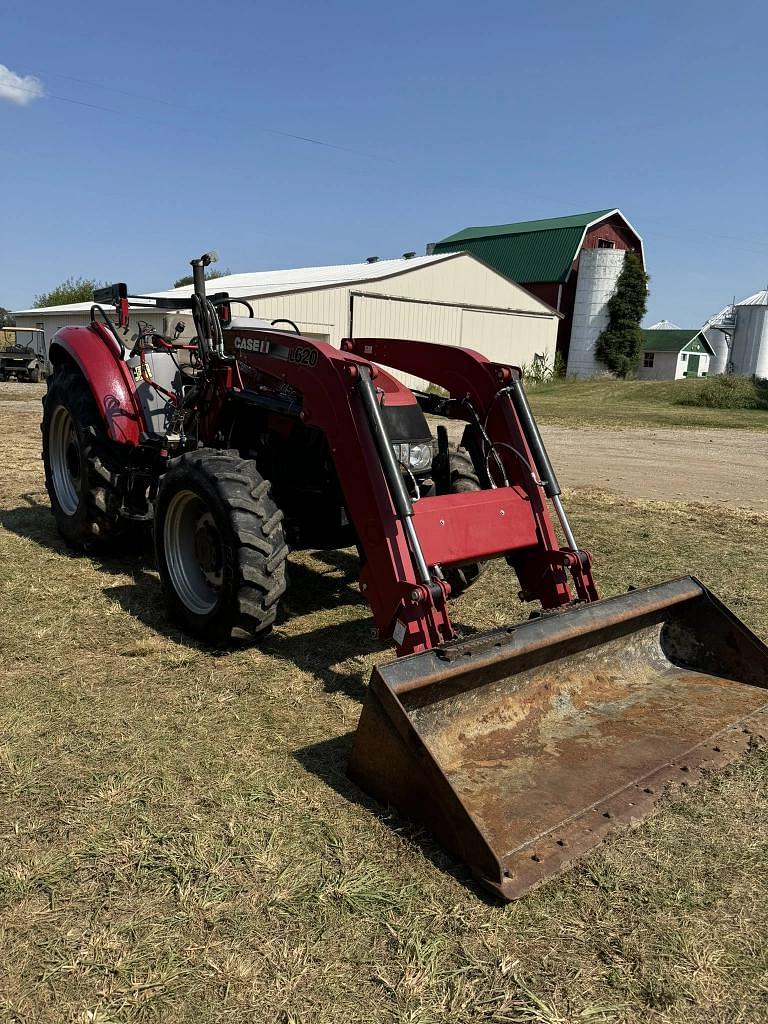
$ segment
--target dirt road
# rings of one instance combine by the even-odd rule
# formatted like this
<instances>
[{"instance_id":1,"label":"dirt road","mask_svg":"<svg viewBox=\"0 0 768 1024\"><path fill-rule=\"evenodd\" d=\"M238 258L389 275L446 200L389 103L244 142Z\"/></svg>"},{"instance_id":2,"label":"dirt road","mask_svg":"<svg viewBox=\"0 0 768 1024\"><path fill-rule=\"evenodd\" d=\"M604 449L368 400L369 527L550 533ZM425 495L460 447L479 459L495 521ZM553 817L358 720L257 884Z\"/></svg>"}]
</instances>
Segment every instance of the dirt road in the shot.
<instances>
[{"instance_id":1,"label":"dirt road","mask_svg":"<svg viewBox=\"0 0 768 1024\"><path fill-rule=\"evenodd\" d=\"M587 428L578 429L542 425L541 430L560 481L563 487L595 487L642 499L698 502L727 505L768 512L768 434L741 430L717 429L710 430L686 429L638 428L618 430ZM42 385L2 383L0 387L0 419L7 438L10 424L15 420L22 432L32 431L33 446L39 445L40 398L44 389ZM457 423L451 434L457 441L462 431Z\"/></svg>"},{"instance_id":2,"label":"dirt road","mask_svg":"<svg viewBox=\"0 0 768 1024\"><path fill-rule=\"evenodd\" d=\"M619 431L583 428L579 430L543 425L542 434L562 486L569 487L592 486L638 498L723 504L768 512L768 434L743 430L690 430L638 428Z\"/></svg>"},{"instance_id":3,"label":"dirt road","mask_svg":"<svg viewBox=\"0 0 768 1024\"><path fill-rule=\"evenodd\" d=\"M768 434L743 430L642 428L614 429L564 427L540 424L540 429L561 486L568 488L598 488L641 499L724 504L768 513ZM452 423L449 428L450 439L458 444L463 427Z\"/></svg>"}]
</instances>

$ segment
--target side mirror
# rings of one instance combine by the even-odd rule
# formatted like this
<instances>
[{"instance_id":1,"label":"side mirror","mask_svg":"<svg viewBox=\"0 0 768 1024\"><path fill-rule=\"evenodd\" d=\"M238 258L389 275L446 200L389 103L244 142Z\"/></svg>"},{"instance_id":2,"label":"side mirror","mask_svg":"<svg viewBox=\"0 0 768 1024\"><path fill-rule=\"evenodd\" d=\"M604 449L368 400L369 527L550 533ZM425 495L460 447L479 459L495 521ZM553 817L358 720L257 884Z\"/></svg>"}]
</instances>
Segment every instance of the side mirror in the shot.
<instances>
[{"instance_id":1,"label":"side mirror","mask_svg":"<svg viewBox=\"0 0 768 1024\"><path fill-rule=\"evenodd\" d=\"M110 304L114 305L118 313L118 323L120 327L126 327L129 322L129 314L127 285L124 283L117 283L93 290L93 301L97 304Z\"/></svg>"},{"instance_id":2,"label":"side mirror","mask_svg":"<svg viewBox=\"0 0 768 1024\"><path fill-rule=\"evenodd\" d=\"M216 308L219 319L223 326L228 326L232 320L231 307L229 301L229 294L226 292L219 292L210 296L211 301Z\"/></svg>"},{"instance_id":3,"label":"side mirror","mask_svg":"<svg viewBox=\"0 0 768 1024\"><path fill-rule=\"evenodd\" d=\"M97 304L108 304L117 306L121 300L126 299L128 294L126 283L116 283L93 290L93 301Z\"/></svg>"}]
</instances>

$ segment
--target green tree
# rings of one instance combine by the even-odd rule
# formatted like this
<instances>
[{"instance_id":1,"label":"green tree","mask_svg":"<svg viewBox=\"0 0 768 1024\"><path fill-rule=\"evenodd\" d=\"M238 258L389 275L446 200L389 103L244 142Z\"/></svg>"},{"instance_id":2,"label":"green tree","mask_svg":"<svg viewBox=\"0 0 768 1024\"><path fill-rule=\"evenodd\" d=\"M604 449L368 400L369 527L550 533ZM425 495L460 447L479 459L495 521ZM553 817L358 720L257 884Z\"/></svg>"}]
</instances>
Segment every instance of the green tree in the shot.
<instances>
[{"instance_id":1,"label":"green tree","mask_svg":"<svg viewBox=\"0 0 768 1024\"><path fill-rule=\"evenodd\" d=\"M102 287L102 283L95 280L82 278L70 278L47 293L43 293L36 296L32 304L34 308L61 305L92 300L92 293L95 288Z\"/></svg>"},{"instance_id":2,"label":"green tree","mask_svg":"<svg viewBox=\"0 0 768 1024\"><path fill-rule=\"evenodd\" d=\"M612 296L608 301L609 324L597 339L595 355L606 367L618 376L624 378L638 368L644 339L639 327L647 307L649 277L645 271L639 253L627 252L622 270Z\"/></svg>"},{"instance_id":3,"label":"green tree","mask_svg":"<svg viewBox=\"0 0 768 1024\"><path fill-rule=\"evenodd\" d=\"M10 311L4 307L0 307L0 330L5 327L15 326L15 321Z\"/></svg>"},{"instance_id":4,"label":"green tree","mask_svg":"<svg viewBox=\"0 0 768 1024\"><path fill-rule=\"evenodd\" d=\"M228 276L232 273L229 269L215 270L217 269L207 269L205 272L205 279L210 280ZM193 282L193 276L190 274L177 279L174 283L173 287L181 287L187 285L191 285Z\"/></svg>"}]
</instances>

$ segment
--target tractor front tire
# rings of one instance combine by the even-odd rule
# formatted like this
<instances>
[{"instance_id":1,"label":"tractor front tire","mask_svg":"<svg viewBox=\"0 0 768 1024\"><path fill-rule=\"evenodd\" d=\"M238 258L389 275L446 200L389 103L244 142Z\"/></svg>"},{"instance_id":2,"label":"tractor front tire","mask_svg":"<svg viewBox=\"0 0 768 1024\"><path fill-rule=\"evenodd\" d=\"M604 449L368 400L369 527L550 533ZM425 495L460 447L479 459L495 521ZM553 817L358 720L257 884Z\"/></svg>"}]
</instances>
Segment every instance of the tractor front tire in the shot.
<instances>
[{"instance_id":1,"label":"tractor front tire","mask_svg":"<svg viewBox=\"0 0 768 1024\"><path fill-rule=\"evenodd\" d=\"M465 493L481 490L481 485L469 453L461 447L450 451L449 456L450 493ZM444 568L444 575L451 587L451 598L456 597L463 593L477 581L488 566L486 562L475 562L457 566L448 566Z\"/></svg>"},{"instance_id":2,"label":"tractor front tire","mask_svg":"<svg viewBox=\"0 0 768 1024\"><path fill-rule=\"evenodd\" d=\"M43 399L42 439L45 481L58 531L70 545L82 547L113 539L125 530L114 509L115 502L109 482L96 468L105 464L109 444L105 428L88 385L78 369L60 364L48 380L48 390Z\"/></svg>"},{"instance_id":3,"label":"tractor front tire","mask_svg":"<svg viewBox=\"0 0 768 1024\"><path fill-rule=\"evenodd\" d=\"M260 476L254 462L240 458L236 452L201 449L175 459L162 479L155 509L154 531L158 567L170 614L182 629L200 640L217 646L229 643L234 636L262 636L269 632L276 618L279 600L286 589L286 561L288 553L282 525L283 515L272 500L269 483Z\"/></svg>"}]
</instances>

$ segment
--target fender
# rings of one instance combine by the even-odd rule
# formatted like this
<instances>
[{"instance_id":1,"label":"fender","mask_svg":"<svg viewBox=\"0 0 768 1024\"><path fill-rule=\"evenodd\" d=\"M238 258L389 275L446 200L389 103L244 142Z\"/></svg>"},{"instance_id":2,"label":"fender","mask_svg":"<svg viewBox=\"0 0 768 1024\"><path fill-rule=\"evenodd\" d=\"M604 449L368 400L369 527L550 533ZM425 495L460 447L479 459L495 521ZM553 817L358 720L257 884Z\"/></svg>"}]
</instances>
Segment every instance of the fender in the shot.
<instances>
[{"instance_id":1,"label":"fender","mask_svg":"<svg viewBox=\"0 0 768 1024\"><path fill-rule=\"evenodd\" d=\"M61 361L64 353L75 362L86 379L106 428L109 438L119 443L138 447L141 433L147 429L130 368L120 357L116 342L107 328L97 321L87 326L68 326L57 331L51 343L49 359L54 365Z\"/></svg>"}]
</instances>

